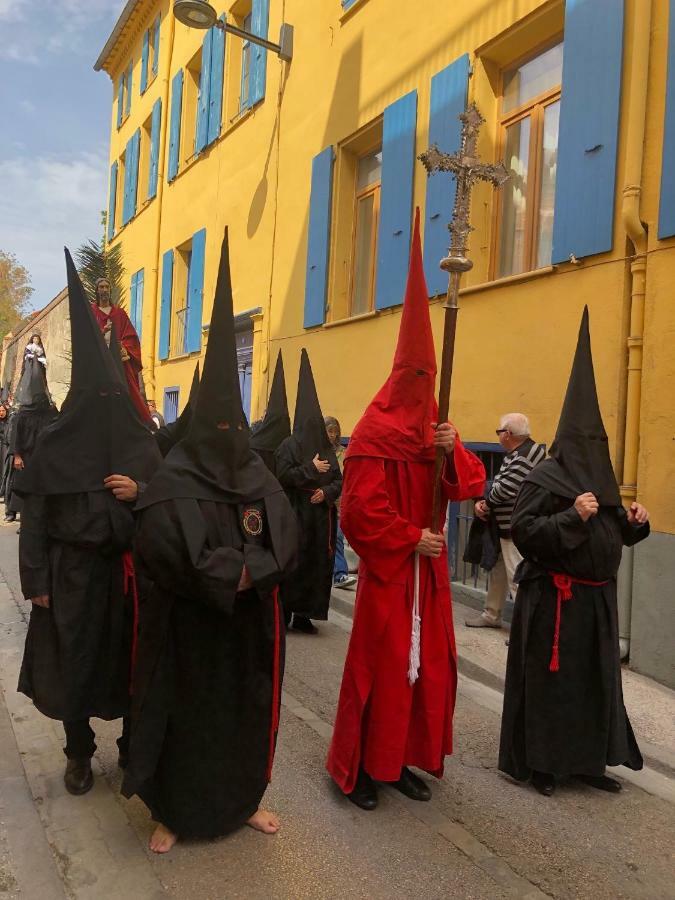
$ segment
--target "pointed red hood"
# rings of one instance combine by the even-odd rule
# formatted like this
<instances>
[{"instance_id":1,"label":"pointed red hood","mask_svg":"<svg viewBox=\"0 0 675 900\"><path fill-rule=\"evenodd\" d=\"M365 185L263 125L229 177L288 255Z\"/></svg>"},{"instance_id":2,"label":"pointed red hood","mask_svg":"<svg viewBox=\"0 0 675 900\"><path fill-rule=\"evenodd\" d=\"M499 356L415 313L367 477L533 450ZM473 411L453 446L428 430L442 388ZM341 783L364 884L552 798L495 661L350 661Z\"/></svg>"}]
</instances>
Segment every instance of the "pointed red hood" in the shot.
<instances>
[{"instance_id":1,"label":"pointed red hood","mask_svg":"<svg viewBox=\"0 0 675 900\"><path fill-rule=\"evenodd\" d=\"M364 456L418 462L434 459L432 422L437 421L437 406L435 395L436 359L429 312L428 293L424 275L419 225L421 216L417 208L410 258L409 272L397 346L391 375L367 408L354 430L345 457Z\"/></svg>"}]
</instances>

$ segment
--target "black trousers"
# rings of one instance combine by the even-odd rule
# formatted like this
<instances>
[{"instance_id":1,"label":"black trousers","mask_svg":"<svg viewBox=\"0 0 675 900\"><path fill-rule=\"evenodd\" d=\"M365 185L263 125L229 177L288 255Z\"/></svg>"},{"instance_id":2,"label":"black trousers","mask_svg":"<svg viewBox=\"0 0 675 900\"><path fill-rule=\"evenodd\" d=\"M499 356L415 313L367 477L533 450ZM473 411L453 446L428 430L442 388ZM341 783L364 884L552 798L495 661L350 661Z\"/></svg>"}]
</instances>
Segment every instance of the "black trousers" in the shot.
<instances>
[{"instance_id":1,"label":"black trousers","mask_svg":"<svg viewBox=\"0 0 675 900\"><path fill-rule=\"evenodd\" d=\"M63 751L68 759L82 759L91 758L97 749L95 741L95 733L91 727L89 718L79 721L63 723L66 736L66 746ZM130 737L130 721L129 717L124 717L122 733L117 742L119 752L124 755L128 754Z\"/></svg>"}]
</instances>

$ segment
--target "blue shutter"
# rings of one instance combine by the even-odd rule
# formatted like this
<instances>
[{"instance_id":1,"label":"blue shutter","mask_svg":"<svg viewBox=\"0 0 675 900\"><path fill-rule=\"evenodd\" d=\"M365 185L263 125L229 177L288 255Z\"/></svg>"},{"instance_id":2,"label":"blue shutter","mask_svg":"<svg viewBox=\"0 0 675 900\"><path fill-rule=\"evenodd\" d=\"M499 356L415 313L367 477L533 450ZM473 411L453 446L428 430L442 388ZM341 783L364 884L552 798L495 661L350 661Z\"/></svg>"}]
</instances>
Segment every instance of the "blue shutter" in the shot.
<instances>
[{"instance_id":1,"label":"blue shutter","mask_svg":"<svg viewBox=\"0 0 675 900\"><path fill-rule=\"evenodd\" d=\"M125 165L123 195L123 201L122 224L126 225L131 217L130 208L130 196L131 174L133 167L133 160L134 150L133 152L134 136L127 141L125 149Z\"/></svg>"},{"instance_id":2,"label":"blue shutter","mask_svg":"<svg viewBox=\"0 0 675 900\"><path fill-rule=\"evenodd\" d=\"M137 208L137 195L140 152L140 129L137 129L131 140L132 162L129 185L129 220L135 216Z\"/></svg>"},{"instance_id":3,"label":"blue shutter","mask_svg":"<svg viewBox=\"0 0 675 900\"><path fill-rule=\"evenodd\" d=\"M181 68L172 79L172 94L171 107L170 130L168 171L168 180L171 181L177 176L179 165L180 140L182 99L183 83L183 71Z\"/></svg>"},{"instance_id":4,"label":"blue shutter","mask_svg":"<svg viewBox=\"0 0 675 900\"><path fill-rule=\"evenodd\" d=\"M662 240L675 235L675 167L673 163L675 159L675 0L670 0L669 19L668 57L663 147L662 149L660 198L659 209L658 238Z\"/></svg>"},{"instance_id":5,"label":"blue shutter","mask_svg":"<svg viewBox=\"0 0 675 900\"><path fill-rule=\"evenodd\" d=\"M384 110L380 215L377 246L376 309L382 309L403 303L409 262L417 108L417 91L412 91L389 106Z\"/></svg>"},{"instance_id":6,"label":"blue shutter","mask_svg":"<svg viewBox=\"0 0 675 900\"><path fill-rule=\"evenodd\" d=\"M146 30L144 34L142 49L141 70L140 93L143 94L147 88L148 80L149 43L150 37L150 31Z\"/></svg>"},{"instance_id":7,"label":"blue shutter","mask_svg":"<svg viewBox=\"0 0 675 900\"><path fill-rule=\"evenodd\" d=\"M210 85L208 120L208 130L207 140L210 144L219 137L221 130L224 69L225 32L214 27L212 39ZM226 16L222 15L220 19L224 22Z\"/></svg>"},{"instance_id":8,"label":"blue shutter","mask_svg":"<svg viewBox=\"0 0 675 900\"><path fill-rule=\"evenodd\" d=\"M134 314L132 317L132 322L140 340L142 331L143 297L144 291L144 270L142 269L136 273L136 282L135 305Z\"/></svg>"},{"instance_id":9,"label":"blue shutter","mask_svg":"<svg viewBox=\"0 0 675 900\"><path fill-rule=\"evenodd\" d=\"M470 61L467 53L433 76L431 83L429 145L437 144L440 150L447 153L455 153L460 149L461 125L458 117L466 109ZM424 266L430 297L447 292L448 276L439 267L439 261L447 255L450 239L447 225L452 217L456 187L454 177L449 173L435 173L427 179L425 214L424 243Z\"/></svg>"},{"instance_id":10,"label":"blue shutter","mask_svg":"<svg viewBox=\"0 0 675 900\"><path fill-rule=\"evenodd\" d=\"M185 347L187 353L198 352L201 347L203 292L206 238L206 229L202 229L193 235L188 288L188 302Z\"/></svg>"},{"instance_id":11,"label":"blue shutter","mask_svg":"<svg viewBox=\"0 0 675 900\"><path fill-rule=\"evenodd\" d=\"M579 258L611 250L613 242L616 168L622 67L624 0L566 0L563 72L553 236L552 262L566 262L572 253Z\"/></svg>"},{"instance_id":12,"label":"blue shutter","mask_svg":"<svg viewBox=\"0 0 675 900\"><path fill-rule=\"evenodd\" d=\"M129 318L135 329L136 327L135 323L137 302L137 285L138 273L134 273L131 278L130 291Z\"/></svg>"},{"instance_id":13,"label":"blue shutter","mask_svg":"<svg viewBox=\"0 0 675 900\"><path fill-rule=\"evenodd\" d=\"M160 36L161 14L159 14L154 24L154 53L152 67L152 71L154 75L157 75L158 69L159 56Z\"/></svg>"},{"instance_id":14,"label":"blue shutter","mask_svg":"<svg viewBox=\"0 0 675 900\"><path fill-rule=\"evenodd\" d=\"M157 192L158 174L159 146L162 106L160 97L155 102L152 110L151 133L149 173L148 189L147 191L148 199L155 197Z\"/></svg>"},{"instance_id":15,"label":"blue shutter","mask_svg":"<svg viewBox=\"0 0 675 900\"><path fill-rule=\"evenodd\" d=\"M111 167L110 178L109 201L107 229L107 236L109 241L113 238L115 231L116 202L118 169L118 162L114 161Z\"/></svg>"},{"instance_id":16,"label":"blue shutter","mask_svg":"<svg viewBox=\"0 0 675 900\"><path fill-rule=\"evenodd\" d=\"M131 110L132 93L133 75L133 60L129 66L126 78L126 88L127 92L126 97L126 107L125 111L126 115L129 115Z\"/></svg>"},{"instance_id":17,"label":"blue shutter","mask_svg":"<svg viewBox=\"0 0 675 900\"><path fill-rule=\"evenodd\" d=\"M124 90L125 75L122 75L119 82L117 97L117 129L121 127L123 116Z\"/></svg>"},{"instance_id":18,"label":"blue shutter","mask_svg":"<svg viewBox=\"0 0 675 900\"><path fill-rule=\"evenodd\" d=\"M250 52L251 56L250 71L249 106L253 106L264 98L266 85L267 50L256 44L251 44ZM267 39L269 23L269 0L253 0L252 13L252 23L251 30L253 34Z\"/></svg>"},{"instance_id":19,"label":"blue shutter","mask_svg":"<svg viewBox=\"0 0 675 900\"><path fill-rule=\"evenodd\" d=\"M160 361L168 358L169 354L172 298L173 258L173 250L171 249L164 253L162 261L162 278L158 354Z\"/></svg>"},{"instance_id":20,"label":"blue shutter","mask_svg":"<svg viewBox=\"0 0 675 900\"><path fill-rule=\"evenodd\" d=\"M304 318L304 328L310 328L324 323L327 298L329 251L332 205L332 192L334 151L330 145L314 158L312 162L311 191L309 216L307 261Z\"/></svg>"},{"instance_id":21,"label":"blue shutter","mask_svg":"<svg viewBox=\"0 0 675 900\"><path fill-rule=\"evenodd\" d=\"M196 121L195 144L195 153L199 153L206 147L208 134L209 102L211 71L211 55L213 35L213 29L209 29L204 36L202 48L200 80Z\"/></svg>"}]
</instances>

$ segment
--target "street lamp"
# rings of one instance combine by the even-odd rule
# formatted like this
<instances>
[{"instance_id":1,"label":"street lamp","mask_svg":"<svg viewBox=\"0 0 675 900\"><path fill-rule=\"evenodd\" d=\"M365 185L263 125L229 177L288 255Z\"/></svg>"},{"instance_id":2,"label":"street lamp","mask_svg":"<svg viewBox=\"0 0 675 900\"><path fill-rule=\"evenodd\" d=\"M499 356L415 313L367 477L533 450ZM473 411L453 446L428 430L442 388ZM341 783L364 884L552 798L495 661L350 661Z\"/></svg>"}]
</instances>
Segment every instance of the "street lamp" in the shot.
<instances>
[{"instance_id":1,"label":"street lamp","mask_svg":"<svg viewBox=\"0 0 675 900\"><path fill-rule=\"evenodd\" d=\"M284 61L291 61L293 53L293 26L285 23L281 25L279 44L277 44L223 21L218 18L216 11L207 0L174 0L173 13L177 20L189 27L204 29L215 27L273 51Z\"/></svg>"}]
</instances>

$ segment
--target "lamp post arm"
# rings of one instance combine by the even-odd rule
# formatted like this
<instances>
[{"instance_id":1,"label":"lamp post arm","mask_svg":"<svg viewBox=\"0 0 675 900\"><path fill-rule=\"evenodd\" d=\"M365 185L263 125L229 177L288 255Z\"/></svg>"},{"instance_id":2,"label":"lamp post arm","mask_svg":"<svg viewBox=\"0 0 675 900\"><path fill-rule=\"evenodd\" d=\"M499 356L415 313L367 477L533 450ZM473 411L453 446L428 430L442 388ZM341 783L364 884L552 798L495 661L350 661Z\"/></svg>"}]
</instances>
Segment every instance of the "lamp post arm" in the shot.
<instances>
[{"instance_id":1,"label":"lamp post arm","mask_svg":"<svg viewBox=\"0 0 675 900\"><path fill-rule=\"evenodd\" d=\"M215 27L255 44L263 47L274 52L283 60L289 61L292 57L293 47L293 29L291 25L283 24L281 27L280 44L275 43L219 19L215 24Z\"/></svg>"}]
</instances>

